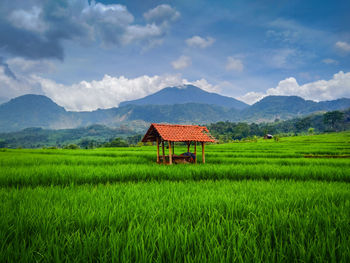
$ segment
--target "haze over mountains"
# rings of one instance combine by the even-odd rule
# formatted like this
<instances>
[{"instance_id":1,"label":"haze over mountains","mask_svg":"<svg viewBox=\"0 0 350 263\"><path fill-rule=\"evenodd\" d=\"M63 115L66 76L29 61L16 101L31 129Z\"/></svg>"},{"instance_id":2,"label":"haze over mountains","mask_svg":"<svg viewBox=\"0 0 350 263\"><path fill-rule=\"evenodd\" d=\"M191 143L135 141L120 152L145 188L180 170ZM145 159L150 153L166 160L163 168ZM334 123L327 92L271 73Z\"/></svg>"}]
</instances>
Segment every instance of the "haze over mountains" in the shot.
<instances>
[{"instance_id":1,"label":"haze over mountains","mask_svg":"<svg viewBox=\"0 0 350 263\"><path fill-rule=\"evenodd\" d=\"M40 95L26 95L18 97L0 105L0 132L7 132L16 131L30 127L38 127L52 129L57 129L83 127L94 124L101 124L111 127L117 127L123 124L127 124L136 127L144 127L151 122L186 123L210 123L220 121L239 121L252 122L273 121L277 118L283 120L320 111L342 110L350 107L350 99L339 99L331 101L317 102L306 100L296 96L269 96L250 106L238 100L202 90L194 86L189 85L184 87L175 87L167 88L141 99L122 103L119 108L101 109L89 112L75 112L67 111L47 97Z\"/></svg>"}]
</instances>

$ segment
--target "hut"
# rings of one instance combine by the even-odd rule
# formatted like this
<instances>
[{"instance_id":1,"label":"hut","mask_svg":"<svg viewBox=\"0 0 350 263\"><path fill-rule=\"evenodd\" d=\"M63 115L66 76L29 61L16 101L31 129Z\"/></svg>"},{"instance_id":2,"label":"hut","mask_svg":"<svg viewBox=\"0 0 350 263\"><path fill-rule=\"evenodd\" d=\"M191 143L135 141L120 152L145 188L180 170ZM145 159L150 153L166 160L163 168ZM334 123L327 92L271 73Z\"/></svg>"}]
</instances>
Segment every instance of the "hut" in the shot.
<instances>
[{"instance_id":1,"label":"hut","mask_svg":"<svg viewBox=\"0 0 350 263\"><path fill-rule=\"evenodd\" d=\"M205 163L205 142L215 142L215 138L211 136L207 128L203 126L193 125L184 125L162 124L153 123L148 130L144 136L141 142L156 142L157 146L157 163L171 164L174 163L187 163L191 162L196 163L197 161L197 142L201 143L202 149L202 162ZM187 143L187 153L179 155L174 155L174 142L183 142ZM169 150L169 155L165 155L165 148L164 143L167 142ZM194 154L190 152L190 148L191 142L194 142ZM162 147L162 155L160 155L160 143Z\"/></svg>"},{"instance_id":2,"label":"hut","mask_svg":"<svg viewBox=\"0 0 350 263\"><path fill-rule=\"evenodd\" d=\"M273 137L273 135L269 134L265 134L264 137L264 139L272 139Z\"/></svg>"}]
</instances>

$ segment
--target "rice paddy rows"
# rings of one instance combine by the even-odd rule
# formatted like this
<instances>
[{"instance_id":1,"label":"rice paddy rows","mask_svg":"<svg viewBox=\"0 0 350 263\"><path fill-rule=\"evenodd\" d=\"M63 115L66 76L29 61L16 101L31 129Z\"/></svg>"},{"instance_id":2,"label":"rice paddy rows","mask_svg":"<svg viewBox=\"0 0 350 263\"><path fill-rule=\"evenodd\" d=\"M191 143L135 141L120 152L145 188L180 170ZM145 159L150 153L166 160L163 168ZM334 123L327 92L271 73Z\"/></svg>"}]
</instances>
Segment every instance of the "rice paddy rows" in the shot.
<instances>
[{"instance_id":1,"label":"rice paddy rows","mask_svg":"<svg viewBox=\"0 0 350 263\"><path fill-rule=\"evenodd\" d=\"M350 256L350 150L350 132L326 135L284 138L280 142L264 141L206 146L206 164L166 166L155 164L156 148L151 146L128 148L81 150L48 150L36 149L0 150L0 262L207 262L350 262ZM186 152L184 147L176 146L175 153Z\"/></svg>"},{"instance_id":2,"label":"rice paddy rows","mask_svg":"<svg viewBox=\"0 0 350 263\"><path fill-rule=\"evenodd\" d=\"M0 192L0 218L1 262L58 262L62 261L83 262L220 262L286 262L290 261L327 262L348 262L350 258L349 244L350 240L349 231L350 192L347 183L269 181L271 182L253 181L232 182L224 180L216 182L209 180L197 182L157 182L57 187L43 187L7 190L3 188Z\"/></svg>"},{"instance_id":3,"label":"rice paddy rows","mask_svg":"<svg viewBox=\"0 0 350 263\"><path fill-rule=\"evenodd\" d=\"M250 179L265 179L321 180L350 182L350 133L345 133L325 135L283 138L277 143L272 140L246 143L234 143L222 145L208 145L206 149L206 164L202 166L200 153L198 158L199 163L195 165L179 165L167 166L155 164L156 154L156 148L151 146L128 148L82 150L36 150L32 149L20 150L4 150L0 152L0 186L4 187L9 186L68 185L72 183L81 184L87 183L92 184L123 181L183 180L205 180L212 179L216 180L223 179L235 180ZM181 153L186 151L185 146L176 146L175 153ZM305 158L310 156L315 158Z\"/></svg>"}]
</instances>

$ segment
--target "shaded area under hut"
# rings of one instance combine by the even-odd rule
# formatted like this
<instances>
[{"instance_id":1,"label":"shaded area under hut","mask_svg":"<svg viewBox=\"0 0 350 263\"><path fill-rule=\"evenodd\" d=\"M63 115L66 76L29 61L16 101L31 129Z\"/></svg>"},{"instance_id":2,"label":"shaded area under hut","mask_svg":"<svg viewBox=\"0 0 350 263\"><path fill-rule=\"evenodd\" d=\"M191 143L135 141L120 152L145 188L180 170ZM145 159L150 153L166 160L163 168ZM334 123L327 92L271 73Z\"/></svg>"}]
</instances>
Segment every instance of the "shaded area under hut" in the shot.
<instances>
[{"instance_id":1,"label":"shaded area under hut","mask_svg":"<svg viewBox=\"0 0 350 263\"><path fill-rule=\"evenodd\" d=\"M153 123L150 127L145 135L142 140L142 142L157 142L157 163L171 164L174 163L197 163L197 142L201 143L202 149L202 160L205 164L205 142L215 142L215 138L210 134L207 128L203 126L193 125L181 125L163 124L159 124ZM174 155L174 142L182 142L187 143L187 152L180 155ZM168 143L169 153L168 155L165 155L165 148L164 144L166 142ZM194 145L194 153L190 153L190 146L193 141ZM160 143L162 147L162 153L160 156Z\"/></svg>"}]
</instances>

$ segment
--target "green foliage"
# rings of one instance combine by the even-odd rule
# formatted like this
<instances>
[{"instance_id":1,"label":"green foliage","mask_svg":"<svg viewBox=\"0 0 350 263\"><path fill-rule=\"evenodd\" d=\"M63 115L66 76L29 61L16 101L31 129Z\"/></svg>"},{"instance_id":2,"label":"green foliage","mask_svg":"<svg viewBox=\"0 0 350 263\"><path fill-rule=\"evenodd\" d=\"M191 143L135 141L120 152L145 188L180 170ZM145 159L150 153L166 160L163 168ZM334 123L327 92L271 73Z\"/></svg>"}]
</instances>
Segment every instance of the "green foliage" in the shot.
<instances>
[{"instance_id":1,"label":"green foliage","mask_svg":"<svg viewBox=\"0 0 350 263\"><path fill-rule=\"evenodd\" d=\"M331 130L338 131L339 131L340 127L340 125L344 119L344 113L339 111L331 111L333 112L328 112L324 114L323 119L325 124L329 125Z\"/></svg>"},{"instance_id":2,"label":"green foliage","mask_svg":"<svg viewBox=\"0 0 350 263\"><path fill-rule=\"evenodd\" d=\"M26 148L38 148L54 146L60 148L65 145L70 144L76 144L85 149L91 149L100 147L107 142L109 143L111 138L119 137L129 145L137 145L141 140L144 133L149 126L144 127L141 134L131 130L127 126L122 126L118 128L111 128L101 125L92 125L84 128L55 130L47 130L39 128L30 128L17 132L0 134L0 145L10 148L15 148L19 146ZM309 128L313 126L315 133L321 133L327 131L341 131L350 129L350 109L344 112L343 121L336 121L333 126L328 122L324 123L324 115L320 114L290 120L271 123L243 123L219 122L207 125L212 134L222 143L228 142L254 136L261 137L268 133L273 134L287 135L296 134L307 134ZM185 111L180 114L187 114Z\"/></svg>"},{"instance_id":3,"label":"green foliage","mask_svg":"<svg viewBox=\"0 0 350 263\"><path fill-rule=\"evenodd\" d=\"M82 262L246 262L349 262L350 202L350 175L349 150L350 132L281 138L279 143L269 140L259 140L255 143L249 142L206 145L206 165L156 165L156 147L107 148L90 150L4 149L0 152L0 262L59 262L63 261ZM175 153L186 151L186 145L176 144Z\"/></svg>"},{"instance_id":4,"label":"green foliage","mask_svg":"<svg viewBox=\"0 0 350 263\"><path fill-rule=\"evenodd\" d=\"M142 139L143 135L139 134L131 136L130 136L126 138L126 142L127 141L129 145L137 145Z\"/></svg>"},{"instance_id":5,"label":"green foliage","mask_svg":"<svg viewBox=\"0 0 350 263\"><path fill-rule=\"evenodd\" d=\"M78 149L80 148L78 145L74 144L70 144L66 146L64 146L64 149L75 149L73 150Z\"/></svg>"},{"instance_id":6,"label":"green foliage","mask_svg":"<svg viewBox=\"0 0 350 263\"><path fill-rule=\"evenodd\" d=\"M90 149L100 147L103 143L107 142L112 138L130 135L130 142L136 140L142 135L134 135L135 132L124 133L126 128L125 127L115 128L111 128L101 125L92 125L87 127L74 129L51 130L47 130L39 128L31 128L25 129L19 132L7 133L0 134L0 140L5 141L7 148L16 148L19 144L24 148L38 148L54 146L57 147L62 147L69 144L76 144L85 149Z\"/></svg>"},{"instance_id":7,"label":"green foliage","mask_svg":"<svg viewBox=\"0 0 350 263\"><path fill-rule=\"evenodd\" d=\"M308 134L311 135L315 134L314 133L314 131L315 129L311 127L308 129Z\"/></svg>"},{"instance_id":8,"label":"green foliage","mask_svg":"<svg viewBox=\"0 0 350 263\"><path fill-rule=\"evenodd\" d=\"M127 147L129 146L128 143L120 138L115 138L115 139L107 143L103 144L103 147Z\"/></svg>"},{"instance_id":9,"label":"green foliage","mask_svg":"<svg viewBox=\"0 0 350 263\"><path fill-rule=\"evenodd\" d=\"M7 142L4 140L0 140L0 148L6 148L7 146Z\"/></svg>"},{"instance_id":10,"label":"green foliage","mask_svg":"<svg viewBox=\"0 0 350 263\"><path fill-rule=\"evenodd\" d=\"M127 183L104 185L89 185L61 187L10 189L1 189L0 217L1 223L0 234L4 237L0 241L1 246L0 261L27 262L45 261L52 262L70 261L75 262L268 262L283 262L290 261L306 262L311 259L316 262L346 262L350 261L349 242L349 189L346 183L270 181L254 181L232 182L225 181L153 182L132 184Z\"/></svg>"},{"instance_id":11,"label":"green foliage","mask_svg":"<svg viewBox=\"0 0 350 263\"><path fill-rule=\"evenodd\" d=\"M320 133L328 131L337 131L350 130L350 109L343 112L336 111L323 114L318 114L305 117L271 123L262 123L258 124L252 123L251 124L245 123L218 122L209 125L208 127L210 131L221 143L253 136L263 136L268 133L273 134L284 134L284 135L309 133L309 131Z\"/></svg>"}]
</instances>

